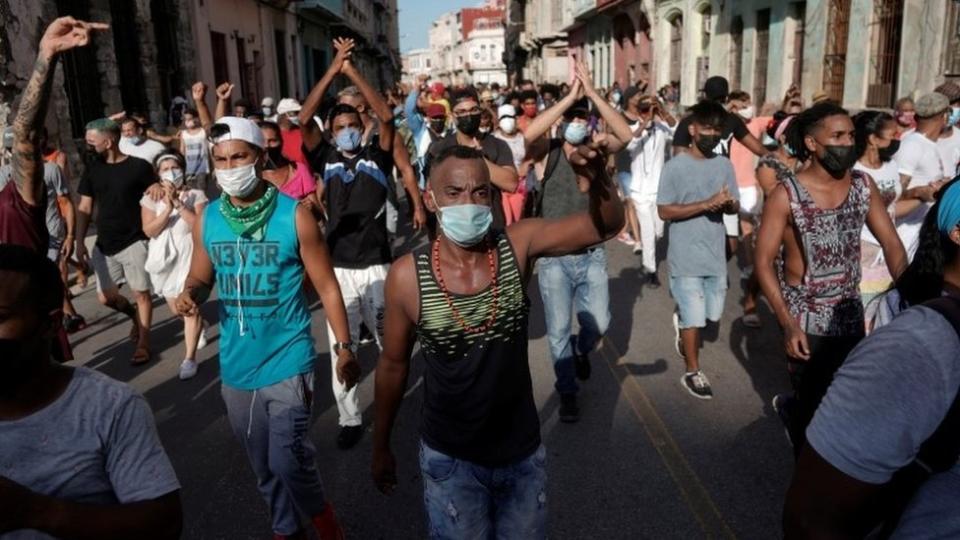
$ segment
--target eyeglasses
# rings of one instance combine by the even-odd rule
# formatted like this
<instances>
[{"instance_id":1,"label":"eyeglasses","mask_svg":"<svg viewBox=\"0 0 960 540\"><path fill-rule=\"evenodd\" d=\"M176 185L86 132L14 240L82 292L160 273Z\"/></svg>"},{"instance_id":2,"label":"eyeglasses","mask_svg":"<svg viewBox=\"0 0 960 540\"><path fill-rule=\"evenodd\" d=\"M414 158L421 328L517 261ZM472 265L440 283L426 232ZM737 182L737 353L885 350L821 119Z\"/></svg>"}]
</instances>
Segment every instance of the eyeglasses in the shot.
<instances>
[{"instance_id":1,"label":"eyeglasses","mask_svg":"<svg viewBox=\"0 0 960 540\"><path fill-rule=\"evenodd\" d=\"M460 111L454 110L452 114L456 117L470 116L476 114L478 114L482 111L478 108L474 108L467 110L458 110Z\"/></svg>"}]
</instances>

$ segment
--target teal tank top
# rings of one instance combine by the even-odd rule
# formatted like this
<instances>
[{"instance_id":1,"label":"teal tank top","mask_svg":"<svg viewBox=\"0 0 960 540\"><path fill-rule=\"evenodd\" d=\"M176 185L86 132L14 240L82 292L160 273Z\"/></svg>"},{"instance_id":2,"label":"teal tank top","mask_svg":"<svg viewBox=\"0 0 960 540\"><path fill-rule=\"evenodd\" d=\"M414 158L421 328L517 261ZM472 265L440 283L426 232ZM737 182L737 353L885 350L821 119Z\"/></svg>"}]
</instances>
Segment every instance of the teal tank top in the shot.
<instances>
[{"instance_id":1,"label":"teal tank top","mask_svg":"<svg viewBox=\"0 0 960 540\"><path fill-rule=\"evenodd\" d=\"M231 230L221 214L219 199L205 209L202 236L203 244L213 264L219 298L221 379L225 385L242 390L253 390L271 385L296 375L312 371L315 358L314 342L311 333L311 319L303 288L305 269L300 256L295 217L297 202L286 195L278 194L278 202L260 241L238 236Z\"/></svg>"}]
</instances>

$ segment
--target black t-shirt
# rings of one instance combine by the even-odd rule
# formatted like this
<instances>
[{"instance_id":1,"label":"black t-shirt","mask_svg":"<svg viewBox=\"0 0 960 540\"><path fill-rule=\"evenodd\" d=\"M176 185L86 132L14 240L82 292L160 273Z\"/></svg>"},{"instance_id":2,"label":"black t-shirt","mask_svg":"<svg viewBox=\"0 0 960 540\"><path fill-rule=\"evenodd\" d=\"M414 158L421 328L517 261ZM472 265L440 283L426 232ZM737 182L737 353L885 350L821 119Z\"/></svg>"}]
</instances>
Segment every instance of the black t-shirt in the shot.
<instances>
[{"instance_id":1,"label":"black t-shirt","mask_svg":"<svg viewBox=\"0 0 960 540\"><path fill-rule=\"evenodd\" d=\"M97 205L97 246L104 255L114 255L137 241L146 239L142 229L140 201L146 189L155 182L155 174L152 166L146 161L129 155L126 159L118 163L95 162L88 165L78 189L80 195L92 197Z\"/></svg>"},{"instance_id":2,"label":"black t-shirt","mask_svg":"<svg viewBox=\"0 0 960 540\"><path fill-rule=\"evenodd\" d=\"M727 111L723 124L721 134L721 140L718 146L715 150L716 153L725 157L729 157L732 139L735 138L739 141L750 134L743 120L739 115ZM692 119L689 115L681 119L676 129L673 139L673 146L677 146L688 147L692 145L693 141L688 129Z\"/></svg>"},{"instance_id":3,"label":"black t-shirt","mask_svg":"<svg viewBox=\"0 0 960 540\"><path fill-rule=\"evenodd\" d=\"M481 149L487 159L497 165L514 167L513 155L508 144L500 139L492 135L487 135L480 138ZM429 177L430 168L433 158L446 148L458 145L455 131L442 138L431 143L427 152L427 158L424 170L425 177ZM505 217L503 212L501 192L497 186L491 184L491 200L493 219L492 229L502 229L506 227Z\"/></svg>"},{"instance_id":4,"label":"black t-shirt","mask_svg":"<svg viewBox=\"0 0 960 540\"><path fill-rule=\"evenodd\" d=\"M324 186L324 195L328 216L326 237L330 250L332 263L336 267L358 269L392 262L392 257L386 223L386 204L393 162L392 155L382 150L378 144L367 144L354 158L348 158L327 142L322 142L311 151L304 147L304 153L313 170L321 175Z\"/></svg>"}]
</instances>

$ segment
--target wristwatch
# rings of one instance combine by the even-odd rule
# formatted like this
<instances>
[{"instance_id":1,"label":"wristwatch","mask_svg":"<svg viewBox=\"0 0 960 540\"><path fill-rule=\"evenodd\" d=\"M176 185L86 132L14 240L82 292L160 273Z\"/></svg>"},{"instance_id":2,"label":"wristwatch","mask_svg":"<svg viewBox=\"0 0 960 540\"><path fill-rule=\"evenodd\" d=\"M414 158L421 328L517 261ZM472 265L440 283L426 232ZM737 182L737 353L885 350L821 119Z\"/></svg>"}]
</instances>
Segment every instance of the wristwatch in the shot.
<instances>
[{"instance_id":1,"label":"wristwatch","mask_svg":"<svg viewBox=\"0 0 960 540\"><path fill-rule=\"evenodd\" d=\"M348 341L349 342L337 342L333 344L332 349L335 353L339 353L342 350L352 351L353 343Z\"/></svg>"}]
</instances>

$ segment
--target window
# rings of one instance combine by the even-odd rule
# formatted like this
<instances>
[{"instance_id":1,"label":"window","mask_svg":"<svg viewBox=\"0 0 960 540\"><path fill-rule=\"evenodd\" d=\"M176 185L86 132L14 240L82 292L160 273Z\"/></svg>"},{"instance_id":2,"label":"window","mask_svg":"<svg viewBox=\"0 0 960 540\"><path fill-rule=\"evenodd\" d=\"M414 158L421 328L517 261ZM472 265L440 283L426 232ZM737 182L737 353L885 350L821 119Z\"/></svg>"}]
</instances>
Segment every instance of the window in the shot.
<instances>
[{"instance_id":1,"label":"window","mask_svg":"<svg viewBox=\"0 0 960 540\"><path fill-rule=\"evenodd\" d=\"M140 53L140 41L141 33L137 26L136 3L120 0L110 0L111 24L111 34L113 38L119 78L123 83L120 87L123 108L127 111L148 111L143 69L143 60Z\"/></svg>"},{"instance_id":2,"label":"window","mask_svg":"<svg viewBox=\"0 0 960 540\"><path fill-rule=\"evenodd\" d=\"M868 86L867 105L873 107L893 107L896 98L895 94L901 41L901 27L903 23L903 0L875 0L873 9L874 13L873 29L871 39L870 82Z\"/></svg>"},{"instance_id":3,"label":"window","mask_svg":"<svg viewBox=\"0 0 960 540\"><path fill-rule=\"evenodd\" d=\"M732 89L741 89L743 55L743 21L741 17L736 17L731 24L731 48L729 56L730 58L730 85Z\"/></svg>"},{"instance_id":4,"label":"window","mask_svg":"<svg viewBox=\"0 0 960 540\"><path fill-rule=\"evenodd\" d=\"M98 72L96 57L96 44L92 41L89 46L73 49L63 54L62 59L64 74L63 81L69 102L72 137L83 139L87 122L102 117L104 112L104 105L100 88L101 76ZM57 0L57 13L62 16L69 15L80 20L90 20L87 2L76 0Z\"/></svg>"},{"instance_id":5,"label":"window","mask_svg":"<svg viewBox=\"0 0 960 540\"><path fill-rule=\"evenodd\" d=\"M211 31L210 33L212 57L214 69L214 84L217 85L230 81L229 66L227 58L226 38L225 34L219 32Z\"/></svg>"},{"instance_id":6,"label":"window","mask_svg":"<svg viewBox=\"0 0 960 540\"><path fill-rule=\"evenodd\" d=\"M792 83L800 89L802 81L805 35L806 2L802 1L791 4L792 16L795 26L794 31L793 54L793 72Z\"/></svg>"},{"instance_id":7,"label":"window","mask_svg":"<svg viewBox=\"0 0 960 540\"><path fill-rule=\"evenodd\" d=\"M960 75L960 5L956 2L948 2L945 20L945 29L944 60L943 72L948 75L953 76Z\"/></svg>"},{"instance_id":8,"label":"window","mask_svg":"<svg viewBox=\"0 0 960 540\"><path fill-rule=\"evenodd\" d=\"M682 62L682 56L683 26L682 15L677 15L670 23L671 27L670 38L670 82L679 82L681 78Z\"/></svg>"},{"instance_id":9,"label":"window","mask_svg":"<svg viewBox=\"0 0 960 540\"><path fill-rule=\"evenodd\" d=\"M769 35L770 19L771 13L770 9L764 9L757 12L756 31L756 49L755 53L753 102L762 105L766 100L767 74L769 51Z\"/></svg>"},{"instance_id":10,"label":"window","mask_svg":"<svg viewBox=\"0 0 960 540\"><path fill-rule=\"evenodd\" d=\"M287 65L285 45L286 44L284 32L275 29L275 51L278 81L279 83L280 97L289 97L289 83L287 75Z\"/></svg>"},{"instance_id":11,"label":"window","mask_svg":"<svg viewBox=\"0 0 960 540\"><path fill-rule=\"evenodd\" d=\"M841 103L843 98L846 57L851 0L830 0L827 7L828 11L827 39L824 60L823 86L830 99Z\"/></svg>"}]
</instances>

